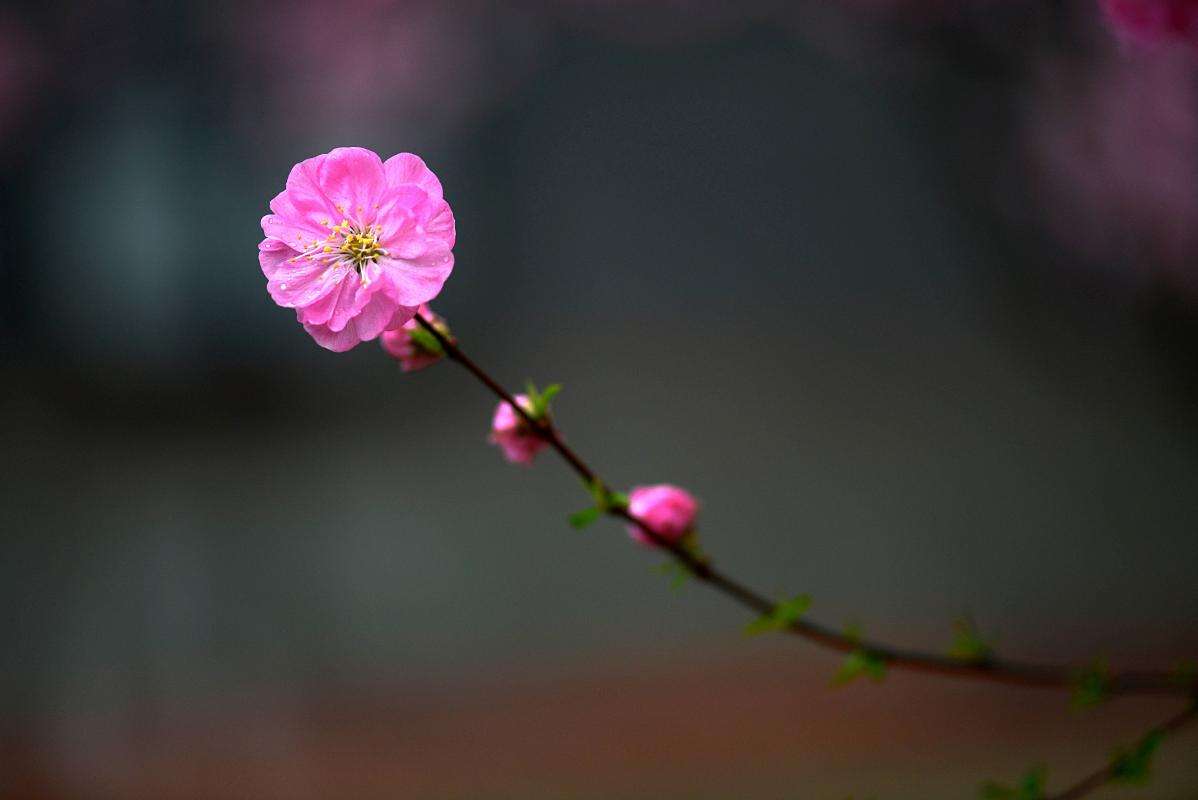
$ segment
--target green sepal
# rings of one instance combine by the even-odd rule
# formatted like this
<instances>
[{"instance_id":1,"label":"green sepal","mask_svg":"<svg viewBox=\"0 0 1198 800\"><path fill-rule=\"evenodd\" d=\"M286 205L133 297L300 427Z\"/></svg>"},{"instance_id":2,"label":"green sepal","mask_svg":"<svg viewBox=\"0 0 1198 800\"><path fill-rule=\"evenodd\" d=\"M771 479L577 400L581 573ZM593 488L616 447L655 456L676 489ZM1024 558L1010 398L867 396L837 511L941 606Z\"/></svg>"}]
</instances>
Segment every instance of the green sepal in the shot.
<instances>
[{"instance_id":1,"label":"green sepal","mask_svg":"<svg viewBox=\"0 0 1198 800\"><path fill-rule=\"evenodd\" d=\"M768 613L749 623L745 628L745 633L750 636L786 628L799 619L810 607L812 600L809 595L803 594L779 603Z\"/></svg>"},{"instance_id":2,"label":"green sepal","mask_svg":"<svg viewBox=\"0 0 1198 800\"><path fill-rule=\"evenodd\" d=\"M428 354L440 356L445 353L440 343L434 335L422 327L417 327L408 331L409 338L416 347Z\"/></svg>"}]
</instances>

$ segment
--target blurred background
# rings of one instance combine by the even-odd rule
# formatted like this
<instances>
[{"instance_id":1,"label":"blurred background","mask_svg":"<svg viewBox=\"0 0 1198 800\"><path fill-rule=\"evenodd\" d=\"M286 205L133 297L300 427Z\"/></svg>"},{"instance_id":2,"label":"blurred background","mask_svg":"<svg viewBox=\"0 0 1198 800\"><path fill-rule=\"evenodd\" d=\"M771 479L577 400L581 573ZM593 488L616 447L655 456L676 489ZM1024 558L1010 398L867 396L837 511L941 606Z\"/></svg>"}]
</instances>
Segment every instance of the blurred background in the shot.
<instances>
[{"instance_id":1,"label":"blurred background","mask_svg":"<svg viewBox=\"0 0 1198 800\"><path fill-rule=\"evenodd\" d=\"M1095 2L832 0L481 2L51 2L0 8L0 796L22 798L960 798L1044 762L1057 789L1082 776L1177 703L1127 698L1080 715L1058 694L892 674L884 684L828 688L837 657L784 637L743 638L744 613L699 585L672 592L655 556L607 522L577 534L564 523L587 499L550 453L529 470L509 467L485 441L493 400L452 364L406 376L370 342L343 356L321 350L267 295L255 255L260 219L293 163L341 144L420 153L443 181L458 222L457 268L436 304L470 353L509 384L563 382L556 415L572 444L618 485L676 481L703 500L702 541L720 566L768 592L814 595L813 617L902 643L942 650L965 612L1011 657L1165 667L1198 653L1198 55L1186 37L1117 31ZM1162 747L1152 785L1111 796L1191 799L1198 788L1193 732Z\"/></svg>"}]
</instances>

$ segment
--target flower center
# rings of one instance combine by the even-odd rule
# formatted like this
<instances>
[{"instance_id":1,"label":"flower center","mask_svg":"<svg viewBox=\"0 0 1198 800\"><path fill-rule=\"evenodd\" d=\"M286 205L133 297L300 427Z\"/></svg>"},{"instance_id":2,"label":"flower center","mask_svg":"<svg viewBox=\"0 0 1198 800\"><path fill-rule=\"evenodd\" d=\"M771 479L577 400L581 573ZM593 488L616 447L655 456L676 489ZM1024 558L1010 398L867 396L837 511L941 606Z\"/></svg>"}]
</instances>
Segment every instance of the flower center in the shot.
<instances>
[{"instance_id":1,"label":"flower center","mask_svg":"<svg viewBox=\"0 0 1198 800\"><path fill-rule=\"evenodd\" d=\"M352 264L357 271L361 272L362 267L368 263L376 262L380 256L386 255L386 250L379 245L379 232L378 226L360 226L343 219L340 224L332 227L331 239L335 239L336 234L341 234L342 240L337 252ZM333 245L328 245L324 248L327 253L333 250Z\"/></svg>"},{"instance_id":2,"label":"flower center","mask_svg":"<svg viewBox=\"0 0 1198 800\"><path fill-rule=\"evenodd\" d=\"M290 260L295 263L303 260L319 262L326 265L338 276L345 267L353 266L365 286L369 281L367 274L363 271L365 266L390 254L381 244L382 228L377 223L368 225L344 218L335 225L327 218L320 223L331 232L323 239L305 237L303 233L297 233L295 246L300 252ZM337 210L344 210L339 205Z\"/></svg>"}]
</instances>

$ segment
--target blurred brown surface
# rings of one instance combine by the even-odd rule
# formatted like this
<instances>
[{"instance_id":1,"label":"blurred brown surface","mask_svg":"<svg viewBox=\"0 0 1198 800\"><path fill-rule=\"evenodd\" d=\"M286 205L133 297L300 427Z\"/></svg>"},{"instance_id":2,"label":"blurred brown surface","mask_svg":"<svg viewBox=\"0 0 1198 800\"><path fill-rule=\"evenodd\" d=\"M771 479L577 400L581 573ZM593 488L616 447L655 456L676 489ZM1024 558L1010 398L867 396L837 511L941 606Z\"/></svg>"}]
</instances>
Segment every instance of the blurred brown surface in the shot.
<instances>
[{"instance_id":1,"label":"blurred brown surface","mask_svg":"<svg viewBox=\"0 0 1198 800\"><path fill-rule=\"evenodd\" d=\"M372 685L283 694L268 687L244 695L197 698L190 710L164 719L148 708L121 718L55 719L56 745L26 730L5 739L4 774L17 779L10 798L161 798L165 800L240 798L657 798L826 798L972 798L982 778L1014 779L1033 763L1050 764L1052 787L1101 765L1115 745L1135 739L1143 728L1173 712L1177 701L1126 698L1089 712L1070 711L1061 693L998 688L894 674L881 686L827 687L834 660L798 645L749 647L758 654L734 659L708 653L685 665L617 660L556 670L544 664L533 673L515 665L467 683ZM1189 731L1161 747L1154 781L1147 790L1108 789L1117 797L1191 798L1198 775L1198 731Z\"/></svg>"}]
</instances>

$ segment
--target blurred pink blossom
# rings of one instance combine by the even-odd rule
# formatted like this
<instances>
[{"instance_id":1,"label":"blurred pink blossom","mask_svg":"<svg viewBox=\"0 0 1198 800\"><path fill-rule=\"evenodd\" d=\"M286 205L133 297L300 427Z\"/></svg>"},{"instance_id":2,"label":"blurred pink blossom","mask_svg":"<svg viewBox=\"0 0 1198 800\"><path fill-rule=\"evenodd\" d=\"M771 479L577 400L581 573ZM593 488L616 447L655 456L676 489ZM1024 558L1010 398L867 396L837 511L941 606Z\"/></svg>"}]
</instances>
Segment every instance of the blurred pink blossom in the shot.
<instances>
[{"instance_id":1,"label":"blurred pink blossom","mask_svg":"<svg viewBox=\"0 0 1198 800\"><path fill-rule=\"evenodd\" d=\"M1171 42L1182 42L1198 46L1198 0L1100 0L1101 7L1108 24L1124 39L1142 44L1154 45Z\"/></svg>"},{"instance_id":2,"label":"blurred pink blossom","mask_svg":"<svg viewBox=\"0 0 1198 800\"><path fill-rule=\"evenodd\" d=\"M527 422L506 402L500 402L494 412L489 440L500 447L506 460L512 463L527 465L532 463L538 453L547 446L547 442L531 430ZM532 412L533 406L528 394L517 394L514 399L524 410Z\"/></svg>"},{"instance_id":3,"label":"blurred pink blossom","mask_svg":"<svg viewBox=\"0 0 1198 800\"><path fill-rule=\"evenodd\" d=\"M38 52L38 45L33 39L29 29L10 13L0 13L0 141L17 125L36 97L37 86L42 76L42 62Z\"/></svg>"},{"instance_id":4,"label":"blurred pink blossom","mask_svg":"<svg viewBox=\"0 0 1198 800\"><path fill-rule=\"evenodd\" d=\"M272 212L261 220L265 238L259 245L261 267L268 280L267 290L278 305L296 309L298 320L321 346L340 353L410 320L419 305L435 297L452 271L455 228L452 211L443 198L441 184L418 156L402 152L384 162L372 151L350 146L300 162L291 170L285 189L270 202Z\"/></svg>"},{"instance_id":5,"label":"blurred pink blossom","mask_svg":"<svg viewBox=\"0 0 1198 800\"><path fill-rule=\"evenodd\" d=\"M699 504L687 491L669 484L634 487L629 495L628 510L631 516L639 521L663 539L670 542L677 542L692 532ZM629 535L638 542L651 546L655 543L637 526L631 524L628 528Z\"/></svg>"},{"instance_id":6,"label":"blurred pink blossom","mask_svg":"<svg viewBox=\"0 0 1198 800\"><path fill-rule=\"evenodd\" d=\"M248 80L238 100L247 119L257 124L286 125L322 134L348 130L354 135L384 131L393 136L397 126L419 132L441 124L460 123L465 113L500 102L531 70L539 54L540 26L517 6L496 5L476 0L448 3L431 0L341 0L335 4L314 0L249 0L234 5L227 30L244 63Z\"/></svg>"},{"instance_id":7,"label":"blurred pink blossom","mask_svg":"<svg viewBox=\"0 0 1198 800\"><path fill-rule=\"evenodd\" d=\"M413 336L418 331L424 331L423 327L413 318L404 323L401 327L384 331L379 340L384 350L399 362L403 372L417 371L436 363L444 356L444 352L434 340L427 342L420 335ZM421 305L417 312L445 336L450 337L449 329L444 319L435 313L426 305ZM424 337L432 337L426 331Z\"/></svg>"},{"instance_id":8,"label":"blurred pink blossom","mask_svg":"<svg viewBox=\"0 0 1198 800\"><path fill-rule=\"evenodd\" d=\"M1185 51L1132 52L1108 47L1097 60L1053 55L1041 64L1024 120L1025 142L1033 172L1033 187L1051 232L1087 259L1112 265L1129 265L1144 277L1198 289L1198 112L1194 100L1197 88L1194 60Z\"/></svg>"}]
</instances>

